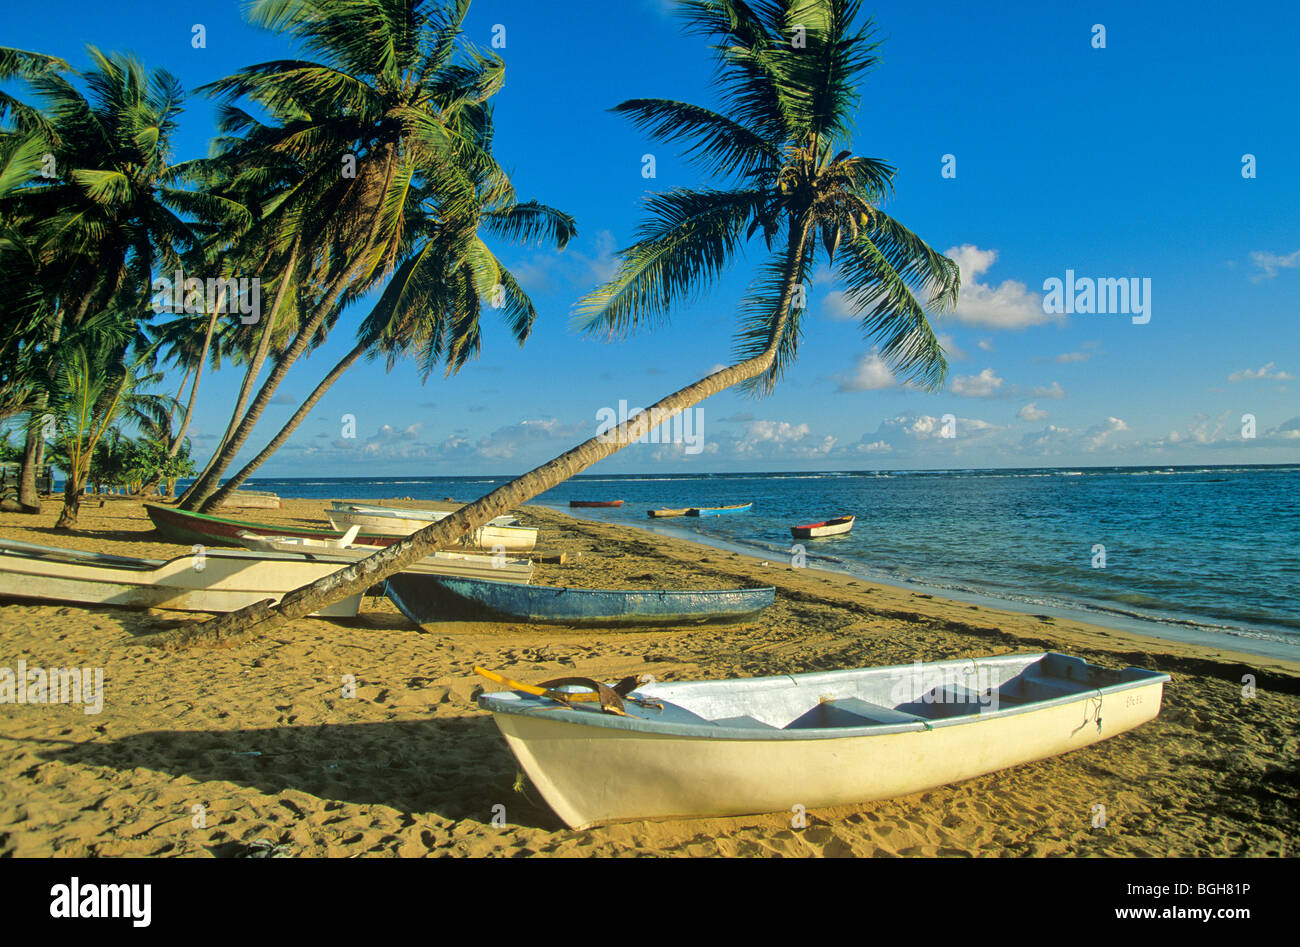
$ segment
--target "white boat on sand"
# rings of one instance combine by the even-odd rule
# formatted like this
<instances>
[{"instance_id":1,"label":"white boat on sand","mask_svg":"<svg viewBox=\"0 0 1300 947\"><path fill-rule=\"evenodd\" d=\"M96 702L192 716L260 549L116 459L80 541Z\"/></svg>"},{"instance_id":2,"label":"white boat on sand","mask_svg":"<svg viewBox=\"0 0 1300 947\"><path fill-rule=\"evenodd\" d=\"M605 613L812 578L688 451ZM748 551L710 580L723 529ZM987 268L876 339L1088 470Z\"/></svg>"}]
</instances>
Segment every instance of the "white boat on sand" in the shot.
<instances>
[{"instance_id":1,"label":"white boat on sand","mask_svg":"<svg viewBox=\"0 0 1300 947\"><path fill-rule=\"evenodd\" d=\"M430 521L438 521L450 515L453 511L401 508L362 504L345 501L332 501L331 509L355 512L371 512L385 514L394 514L400 517ZM508 514L492 518L487 525L515 526L519 524L518 517Z\"/></svg>"},{"instance_id":2,"label":"white boat on sand","mask_svg":"<svg viewBox=\"0 0 1300 947\"><path fill-rule=\"evenodd\" d=\"M282 508L282 502L278 495L272 492L262 491L238 490L233 493L219 506L223 509L278 509Z\"/></svg>"},{"instance_id":3,"label":"white boat on sand","mask_svg":"<svg viewBox=\"0 0 1300 947\"><path fill-rule=\"evenodd\" d=\"M280 553L214 549L165 561L115 556L0 539L0 595L47 601L223 613L269 599L278 601L284 594L339 570L338 562L319 562ZM360 594L333 604L314 614L331 617L352 617L358 614Z\"/></svg>"},{"instance_id":4,"label":"white boat on sand","mask_svg":"<svg viewBox=\"0 0 1300 947\"><path fill-rule=\"evenodd\" d=\"M653 818L726 816L842 805L901 796L1075 750L1139 726L1157 717L1168 675L1139 669L1108 670L1064 654L1038 653L888 667L729 680L652 684L633 691L622 715L604 712L598 702L569 702L513 691L482 694L478 703L491 711L512 752L548 804L570 827Z\"/></svg>"},{"instance_id":5,"label":"white boat on sand","mask_svg":"<svg viewBox=\"0 0 1300 947\"><path fill-rule=\"evenodd\" d=\"M357 510L345 508L336 508L325 511L333 528L345 532L354 525L369 535L405 537L440 520L450 514L441 514L434 520L400 511ZM536 546L537 528L488 524L477 529L464 539L466 546L489 550L499 547L508 552L529 552Z\"/></svg>"},{"instance_id":6,"label":"white boat on sand","mask_svg":"<svg viewBox=\"0 0 1300 947\"><path fill-rule=\"evenodd\" d=\"M533 573L533 562L527 558L435 551L433 555L405 568L406 572L491 580L516 584L529 584ZM370 557L381 550L374 545L352 545L349 535L336 542L301 537L265 536L241 531L238 538L248 549L300 555L315 561L330 561L342 565Z\"/></svg>"}]
</instances>

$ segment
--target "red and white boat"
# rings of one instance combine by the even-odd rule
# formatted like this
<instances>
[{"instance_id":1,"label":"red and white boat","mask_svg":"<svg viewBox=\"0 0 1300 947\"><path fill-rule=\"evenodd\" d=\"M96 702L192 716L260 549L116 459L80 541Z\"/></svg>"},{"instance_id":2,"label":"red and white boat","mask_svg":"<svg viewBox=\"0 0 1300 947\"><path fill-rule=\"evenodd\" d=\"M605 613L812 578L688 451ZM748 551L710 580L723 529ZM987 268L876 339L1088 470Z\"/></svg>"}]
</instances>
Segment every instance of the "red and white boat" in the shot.
<instances>
[{"instance_id":1,"label":"red and white boat","mask_svg":"<svg viewBox=\"0 0 1300 947\"><path fill-rule=\"evenodd\" d=\"M855 521L855 516L847 515L821 522L792 527L791 531L793 538L818 538L846 534L851 531Z\"/></svg>"}]
</instances>

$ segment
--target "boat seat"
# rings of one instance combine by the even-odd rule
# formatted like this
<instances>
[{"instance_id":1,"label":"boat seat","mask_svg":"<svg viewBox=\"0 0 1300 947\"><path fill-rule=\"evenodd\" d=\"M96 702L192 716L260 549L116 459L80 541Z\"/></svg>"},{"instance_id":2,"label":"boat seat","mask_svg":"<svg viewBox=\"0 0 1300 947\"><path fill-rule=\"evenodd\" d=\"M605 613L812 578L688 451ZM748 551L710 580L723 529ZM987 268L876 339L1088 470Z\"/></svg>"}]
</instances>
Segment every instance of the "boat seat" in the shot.
<instances>
[{"instance_id":1,"label":"boat seat","mask_svg":"<svg viewBox=\"0 0 1300 947\"><path fill-rule=\"evenodd\" d=\"M732 717L716 719L711 722L715 725L720 727L764 730L773 730L780 729L749 716L741 715Z\"/></svg>"},{"instance_id":2,"label":"boat seat","mask_svg":"<svg viewBox=\"0 0 1300 947\"><path fill-rule=\"evenodd\" d=\"M687 724L703 726L711 726L714 722L680 706L666 701L662 701L662 710L652 707L641 706L629 701L625 706L626 712L631 716L666 724ZM599 705L593 702L573 706L600 713Z\"/></svg>"},{"instance_id":3,"label":"boat seat","mask_svg":"<svg viewBox=\"0 0 1300 947\"><path fill-rule=\"evenodd\" d=\"M1021 692L1033 696L1025 699L1037 700L1048 699L1053 697L1070 696L1086 693L1096 689L1078 682L1039 677L1025 677Z\"/></svg>"},{"instance_id":4,"label":"boat seat","mask_svg":"<svg viewBox=\"0 0 1300 947\"><path fill-rule=\"evenodd\" d=\"M921 723L925 721L921 717L856 698L844 698L828 701L822 701L802 715L786 725L785 729L816 729Z\"/></svg>"}]
</instances>

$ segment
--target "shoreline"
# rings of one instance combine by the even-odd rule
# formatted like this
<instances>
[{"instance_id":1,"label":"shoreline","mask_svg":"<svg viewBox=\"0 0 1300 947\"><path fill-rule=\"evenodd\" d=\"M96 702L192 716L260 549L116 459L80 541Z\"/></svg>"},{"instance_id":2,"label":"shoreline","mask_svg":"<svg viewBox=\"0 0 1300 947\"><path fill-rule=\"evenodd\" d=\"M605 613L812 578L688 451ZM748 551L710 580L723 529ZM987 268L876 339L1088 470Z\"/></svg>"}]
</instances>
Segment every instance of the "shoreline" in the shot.
<instances>
[{"instance_id":1,"label":"shoreline","mask_svg":"<svg viewBox=\"0 0 1300 947\"><path fill-rule=\"evenodd\" d=\"M1281 641L1273 649L1268 638L1254 648L1250 639L1239 641L1238 636L1226 631L1222 633L1222 638L1237 644L1236 648L1221 645L1218 633L1178 627L1177 619L1166 622L1081 606L1034 604L1000 598L994 594L949 588L920 581L905 580L906 584L893 583L862 571L853 571L851 562L837 559L825 565L810 564L802 568L844 577L903 594L921 594L925 597L976 607L986 610L1036 618L1041 615L1106 632L1111 635L1132 637L1134 645L1150 646L1162 643L1192 649L1202 658L1212 660L1221 657L1234 663L1274 662L1300 673L1300 659ZM589 524L621 527L655 536L763 561L763 557L744 544L673 528L667 524L635 526L578 516L564 509L540 504L526 504L525 508L539 508ZM773 549L770 558L779 559L789 554ZM833 558L808 553L808 560Z\"/></svg>"},{"instance_id":2,"label":"shoreline","mask_svg":"<svg viewBox=\"0 0 1300 947\"><path fill-rule=\"evenodd\" d=\"M0 667L102 667L104 672L103 710L90 716L75 706L0 705L0 855L230 856L266 841L301 856L666 855L1287 856L1300 836L1300 786L1291 775L1300 752L1300 668L1293 663L1177 645L1081 623L984 608L815 568L798 569L627 526L587 521L534 505L513 511L539 530L539 550L569 552L567 564L538 564L534 584L633 588L774 585L778 600L759 620L742 625L606 631L517 624L453 623L415 628L385 600L367 596L356 620L300 619L235 648L165 653L147 646L148 636L207 616L6 599L0 614ZM517 778L518 768L491 718L474 700L486 683L472 672L478 664L528 682L575 675L607 680L646 671L663 681L733 678L1041 651L1063 651L1106 666L1139 666L1172 674L1160 715L1149 724L1083 750L890 800L809 812L808 828L792 829L788 814L628 823L572 832ZM0 513L0 535L25 541L156 558L190 553L189 548L158 542L138 500L105 498L104 506L86 506L77 532L55 533L56 503L36 517ZM284 509L233 514L272 523L318 524L328 500L285 500ZM1108 828L1092 827L1094 806L1106 806ZM1257 690L1247 698L1240 679L1254 674Z\"/></svg>"}]
</instances>

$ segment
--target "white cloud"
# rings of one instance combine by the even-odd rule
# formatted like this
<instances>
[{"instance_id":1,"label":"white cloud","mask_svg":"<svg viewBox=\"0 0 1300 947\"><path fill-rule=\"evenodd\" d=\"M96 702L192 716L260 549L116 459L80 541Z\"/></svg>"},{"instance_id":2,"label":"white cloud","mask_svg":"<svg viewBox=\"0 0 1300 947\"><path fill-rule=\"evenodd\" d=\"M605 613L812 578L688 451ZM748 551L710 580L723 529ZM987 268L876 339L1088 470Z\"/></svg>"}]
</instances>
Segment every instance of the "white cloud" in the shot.
<instances>
[{"instance_id":1,"label":"white cloud","mask_svg":"<svg viewBox=\"0 0 1300 947\"><path fill-rule=\"evenodd\" d=\"M965 360L968 356L957 344L954 339L950 334L942 333L938 333L937 338L946 355L954 360Z\"/></svg>"},{"instance_id":2,"label":"white cloud","mask_svg":"<svg viewBox=\"0 0 1300 947\"><path fill-rule=\"evenodd\" d=\"M1004 380L996 375L992 368L986 368L977 375L959 376L954 378L951 384L951 390L953 394L963 397L988 398L997 396Z\"/></svg>"},{"instance_id":3,"label":"white cloud","mask_svg":"<svg viewBox=\"0 0 1300 947\"><path fill-rule=\"evenodd\" d=\"M1248 369L1234 372L1227 377L1229 381L1235 383L1256 380L1272 380L1283 381L1293 379L1292 375L1284 371L1274 371L1275 362L1269 362L1257 369Z\"/></svg>"},{"instance_id":4,"label":"white cloud","mask_svg":"<svg viewBox=\"0 0 1300 947\"><path fill-rule=\"evenodd\" d=\"M978 347L985 352L994 352L995 347L991 340L983 339L978 341Z\"/></svg>"},{"instance_id":5,"label":"white cloud","mask_svg":"<svg viewBox=\"0 0 1300 947\"><path fill-rule=\"evenodd\" d=\"M1290 254L1284 256L1265 251L1253 251L1250 255L1252 262L1258 270L1250 279L1255 282L1275 278L1278 274L1279 269L1288 269L1300 267L1300 249Z\"/></svg>"},{"instance_id":6,"label":"white cloud","mask_svg":"<svg viewBox=\"0 0 1300 947\"><path fill-rule=\"evenodd\" d=\"M591 252L585 252L572 243L564 250L544 250L521 259L508 262L507 267L521 285L530 292L556 292L568 289L587 290L612 278L617 271L616 240L611 231L603 229L593 234Z\"/></svg>"},{"instance_id":7,"label":"white cloud","mask_svg":"<svg viewBox=\"0 0 1300 947\"><path fill-rule=\"evenodd\" d=\"M836 442L836 438L829 435L818 437L812 434L810 426L806 423L793 424L789 422L759 419L746 422L746 434L733 442L733 453L738 456L773 456L790 455L802 457L816 457L829 454Z\"/></svg>"},{"instance_id":8,"label":"white cloud","mask_svg":"<svg viewBox=\"0 0 1300 947\"><path fill-rule=\"evenodd\" d=\"M840 290L828 292L822 302L822 310L829 318L840 321L852 319L856 317L851 300L847 292Z\"/></svg>"},{"instance_id":9,"label":"white cloud","mask_svg":"<svg viewBox=\"0 0 1300 947\"><path fill-rule=\"evenodd\" d=\"M1059 383L1054 381L1050 386L1036 386L1030 390L1029 397L1039 398L1062 399L1066 397L1066 393Z\"/></svg>"},{"instance_id":10,"label":"white cloud","mask_svg":"<svg viewBox=\"0 0 1300 947\"><path fill-rule=\"evenodd\" d=\"M861 453L887 453L892 452L893 446L885 441L881 440L870 442L859 442L854 449Z\"/></svg>"},{"instance_id":11,"label":"white cloud","mask_svg":"<svg viewBox=\"0 0 1300 947\"><path fill-rule=\"evenodd\" d=\"M1049 413L1046 410L1038 409L1035 402L1030 402L1020 408L1017 416L1022 420L1034 422L1046 419Z\"/></svg>"},{"instance_id":12,"label":"white cloud","mask_svg":"<svg viewBox=\"0 0 1300 947\"><path fill-rule=\"evenodd\" d=\"M499 428L477 441L471 441L463 436L455 435L443 441L439 448L441 455L447 458L455 457L491 460L511 459L525 451L528 447L556 441L554 449L594 433L596 425L594 421L588 424L563 424L554 418L544 419L526 420Z\"/></svg>"},{"instance_id":13,"label":"white cloud","mask_svg":"<svg viewBox=\"0 0 1300 947\"><path fill-rule=\"evenodd\" d=\"M874 348L870 351L859 357L853 376L842 381L838 390L842 392L848 392L885 389L893 387L897 384L897 380L889 366L879 354L878 348Z\"/></svg>"},{"instance_id":14,"label":"white cloud","mask_svg":"<svg viewBox=\"0 0 1300 947\"><path fill-rule=\"evenodd\" d=\"M1070 363L1087 362L1092 356L1091 352L1075 352L1063 353L1055 357L1055 362L1060 363Z\"/></svg>"},{"instance_id":15,"label":"white cloud","mask_svg":"<svg viewBox=\"0 0 1300 947\"><path fill-rule=\"evenodd\" d=\"M992 267L997 258L997 251L981 249L970 244L948 249L944 254L957 263L962 278L958 302L953 315L964 323L998 329L1017 329L1059 320L1060 316L1044 312L1041 296L1028 290L1027 285L1019 281L1007 280L996 286L979 283L978 278Z\"/></svg>"},{"instance_id":16,"label":"white cloud","mask_svg":"<svg viewBox=\"0 0 1300 947\"><path fill-rule=\"evenodd\" d=\"M1083 435L1083 449L1087 451L1095 451L1107 446L1110 439L1113 435L1129 430L1128 425L1121 419L1114 417L1108 417L1105 421L1088 429Z\"/></svg>"},{"instance_id":17,"label":"white cloud","mask_svg":"<svg viewBox=\"0 0 1300 947\"><path fill-rule=\"evenodd\" d=\"M802 439L810 433L810 426L806 423L795 425L782 421L756 420L747 423L747 432L749 437L759 441L785 441Z\"/></svg>"}]
</instances>

